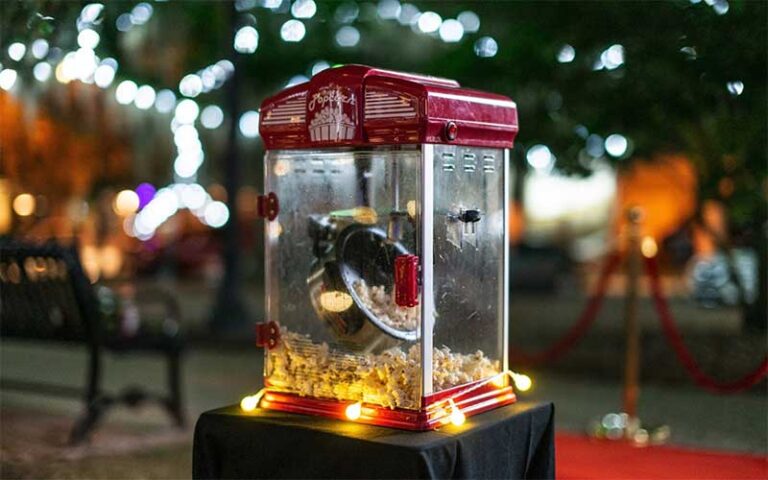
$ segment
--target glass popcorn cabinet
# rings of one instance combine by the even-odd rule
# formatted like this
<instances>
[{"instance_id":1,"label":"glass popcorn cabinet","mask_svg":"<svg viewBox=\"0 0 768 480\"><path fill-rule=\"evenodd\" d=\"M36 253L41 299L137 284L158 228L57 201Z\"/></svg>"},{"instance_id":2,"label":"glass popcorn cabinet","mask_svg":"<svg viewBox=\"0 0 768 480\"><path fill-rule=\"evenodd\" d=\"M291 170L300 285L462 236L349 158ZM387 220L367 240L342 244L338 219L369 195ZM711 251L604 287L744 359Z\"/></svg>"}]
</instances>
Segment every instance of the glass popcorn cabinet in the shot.
<instances>
[{"instance_id":1,"label":"glass popcorn cabinet","mask_svg":"<svg viewBox=\"0 0 768 480\"><path fill-rule=\"evenodd\" d=\"M259 405L264 408L326 416L407 429L430 429L516 400L507 373L508 277L507 203L510 181L508 154L518 129L516 105L506 97L460 88L455 81L352 65L325 70L308 82L285 90L261 104L260 132L266 145L264 194L259 199L259 213L265 220L267 317L257 328L258 343L265 349L265 391Z\"/></svg>"}]
</instances>

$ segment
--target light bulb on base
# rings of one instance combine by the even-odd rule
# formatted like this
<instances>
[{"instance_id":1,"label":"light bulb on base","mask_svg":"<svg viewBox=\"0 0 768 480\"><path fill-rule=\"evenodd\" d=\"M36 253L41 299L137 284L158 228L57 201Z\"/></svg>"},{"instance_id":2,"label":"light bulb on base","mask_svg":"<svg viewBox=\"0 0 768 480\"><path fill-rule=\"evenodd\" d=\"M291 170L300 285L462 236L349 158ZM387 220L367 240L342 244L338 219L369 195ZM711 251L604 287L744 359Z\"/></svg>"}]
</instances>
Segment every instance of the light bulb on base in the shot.
<instances>
[{"instance_id":1,"label":"light bulb on base","mask_svg":"<svg viewBox=\"0 0 768 480\"><path fill-rule=\"evenodd\" d=\"M350 420L356 420L360 418L362 414L362 406L361 402L356 402L356 403L348 405L345 410L346 417Z\"/></svg>"},{"instance_id":2,"label":"light bulb on base","mask_svg":"<svg viewBox=\"0 0 768 480\"><path fill-rule=\"evenodd\" d=\"M516 389L523 392L530 390L532 386L532 381L530 377L523 374L511 373Z\"/></svg>"}]
</instances>

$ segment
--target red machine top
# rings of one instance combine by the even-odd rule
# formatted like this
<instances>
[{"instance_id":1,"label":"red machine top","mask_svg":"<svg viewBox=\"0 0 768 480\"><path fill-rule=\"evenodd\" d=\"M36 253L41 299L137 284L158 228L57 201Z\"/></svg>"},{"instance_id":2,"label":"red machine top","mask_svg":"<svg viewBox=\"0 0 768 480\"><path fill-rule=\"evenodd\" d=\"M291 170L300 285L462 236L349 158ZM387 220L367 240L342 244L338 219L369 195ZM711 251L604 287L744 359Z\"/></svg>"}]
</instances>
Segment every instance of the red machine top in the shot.
<instances>
[{"instance_id":1,"label":"red machine top","mask_svg":"<svg viewBox=\"0 0 768 480\"><path fill-rule=\"evenodd\" d=\"M286 89L262 103L259 129L267 149L281 149L435 143L501 148L511 148L518 130L517 106L508 97L462 88L455 81L434 77L389 71L358 65L347 65L326 70L316 75L308 82Z\"/></svg>"}]
</instances>

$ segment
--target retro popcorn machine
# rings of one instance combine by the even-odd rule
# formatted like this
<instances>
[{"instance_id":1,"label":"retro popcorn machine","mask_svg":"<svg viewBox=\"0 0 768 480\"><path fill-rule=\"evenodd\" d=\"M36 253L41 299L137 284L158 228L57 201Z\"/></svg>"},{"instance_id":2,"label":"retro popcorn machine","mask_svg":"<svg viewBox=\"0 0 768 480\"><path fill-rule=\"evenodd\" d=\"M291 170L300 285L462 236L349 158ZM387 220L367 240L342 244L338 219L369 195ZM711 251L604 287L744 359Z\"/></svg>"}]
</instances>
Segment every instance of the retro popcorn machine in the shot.
<instances>
[{"instance_id":1,"label":"retro popcorn machine","mask_svg":"<svg viewBox=\"0 0 768 480\"><path fill-rule=\"evenodd\" d=\"M257 326L257 343L265 348L265 389L259 399L262 408L350 419L367 423L416 430L431 429L516 400L507 370L508 280L507 204L510 181L508 154L518 130L516 104L506 97L462 88L452 80L351 65L325 70L306 83L291 87L262 103L259 129L265 144L265 193L259 199L259 213L265 220L267 318Z\"/></svg>"}]
</instances>

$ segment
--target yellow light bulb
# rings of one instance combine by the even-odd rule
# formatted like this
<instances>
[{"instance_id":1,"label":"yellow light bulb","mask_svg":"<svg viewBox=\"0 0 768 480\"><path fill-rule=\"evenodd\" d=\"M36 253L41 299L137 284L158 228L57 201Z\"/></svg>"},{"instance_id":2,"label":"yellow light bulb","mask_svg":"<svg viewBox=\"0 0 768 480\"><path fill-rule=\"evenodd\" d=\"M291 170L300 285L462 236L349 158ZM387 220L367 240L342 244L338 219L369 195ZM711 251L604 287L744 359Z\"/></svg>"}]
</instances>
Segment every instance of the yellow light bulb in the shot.
<instances>
[{"instance_id":1,"label":"yellow light bulb","mask_svg":"<svg viewBox=\"0 0 768 480\"><path fill-rule=\"evenodd\" d=\"M361 402L356 402L358 403L351 404L346 407L345 414L348 419L352 420L356 420L360 418L362 414L362 406Z\"/></svg>"},{"instance_id":2,"label":"yellow light bulb","mask_svg":"<svg viewBox=\"0 0 768 480\"><path fill-rule=\"evenodd\" d=\"M242 399L240 403L240 406L243 411L248 412L255 410L258 402L256 396L252 395L251 396L247 396Z\"/></svg>"},{"instance_id":3,"label":"yellow light bulb","mask_svg":"<svg viewBox=\"0 0 768 480\"><path fill-rule=\"evenodd\" d=\"M460 426L464 424L466 420L466 417L461 410L457 408L453 408L450 416L450 420L452 424L456 426Z\"/></svg>"},{"instance_id":4,"label":"yellow light bulb","mask_svg":"<svg viewBox=\"0 0 768 480\"><path fill-rule=\"evenodd\" d=\"M532 385L532 381L530 377L526 375L522 374L512 373L512 377L515 384L516 389L523 392L528 391Z\"/></svg>"},{"instance_id":5,"label":"yellow light bulb","mask_svg":"<svg viewBox=\"0 0 768 480\"><path fill-rule=\"evenodd\" d=\"M22 193L16 197L13 201L12 206L17 215L24 217L25 216L29 216L34 213L36 204L36 200L34 196L28 193Z\"/></svg>"}]
</instances>

